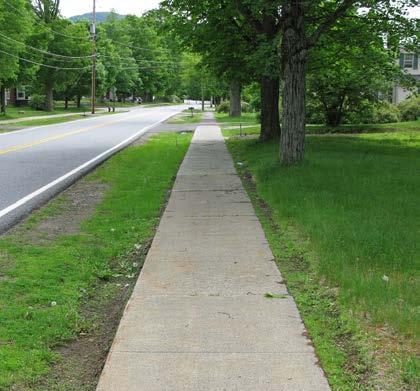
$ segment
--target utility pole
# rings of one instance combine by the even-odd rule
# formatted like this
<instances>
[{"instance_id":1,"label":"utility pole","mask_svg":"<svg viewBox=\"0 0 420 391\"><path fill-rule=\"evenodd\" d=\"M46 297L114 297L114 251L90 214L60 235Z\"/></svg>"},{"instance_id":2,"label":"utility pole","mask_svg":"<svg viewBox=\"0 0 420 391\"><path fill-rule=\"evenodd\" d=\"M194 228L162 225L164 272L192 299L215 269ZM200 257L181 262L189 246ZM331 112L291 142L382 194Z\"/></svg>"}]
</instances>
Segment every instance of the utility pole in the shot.
<instances>
[{"instance_id":1,"label":"utility pole","mask_svg":"<svg viewBox=\"0 0 420 391\"><path fill-rule=\"evenodd\" d=\"M96 0L93 0L93 9L91 29L92 41L92 84L91 91L92 95L91 108L91 113L95 115L96 93Z\"/></svg>"},{"instance_id":2,"label":"utility pole","mask_svg":"<svg viewBox=\"0 0 420 391\"><path fill-rule=\"evenodd\" d=\"M201 87L202 99L201 105L202 107L202 111L206 110L205 109L205 103L204 98L205 100L204 93L204 86L203 83Z\"/></svg>"}]
</instances>

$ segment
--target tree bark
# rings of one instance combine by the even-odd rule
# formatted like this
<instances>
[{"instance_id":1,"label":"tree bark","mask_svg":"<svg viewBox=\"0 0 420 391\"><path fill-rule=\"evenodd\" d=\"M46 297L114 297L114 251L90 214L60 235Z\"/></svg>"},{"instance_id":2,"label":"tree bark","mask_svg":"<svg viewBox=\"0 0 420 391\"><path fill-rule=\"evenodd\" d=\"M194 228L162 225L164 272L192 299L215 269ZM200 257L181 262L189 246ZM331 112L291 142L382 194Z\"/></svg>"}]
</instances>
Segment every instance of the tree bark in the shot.
<instances>
[{"instance_id":1,"label":"tree bark","mask_svg":"<svg viewBox=\"0 0 420 391\"><path fill-rule=\"evenodd\" d=\"M64 109L67 110L68 108L68 99L69 101L68 97L65 97L64 104L65 102L64 107Z\"/></svg>"},{"instance_id":2,"label":"tree bark","mask_svg":"<svg viewBox=\"0 0 420 391\"><path fill-rule=\"evenodd\" d=\"M306 93L305 89L306 67L307 58L306 41L304 27L304 9L301 2L293 2L290 6L289 13L285 25L285 29L281 46L281 55L284 84L282 104L283 108L282 119L282 128L280 140L280 157L282 164L287 165L297 164L303 160L304 155L305 133L305 107Z\"/></svg>"},{"instance_id":3,"label":"tree bark","mask_svg":"<svg viewBox=\"0 0 420 391\"><path fill-rule=\"evenodd\" d=\"M0 114L5 115L6 113L6 90L4 85L2 84L1 83L0 90Z\"/></svg>"},{"instance_id":4,"label":"tree bark","mask_svg":"<svg viewBox=\"0 0 420 391\"><path fill-rule=\"evenodd\" d=\"M261 127L260 140L269 140L280 136L279 100L279 94L280 82L279 77L273 79L268 77L263 77L261 81Z\"/></svg>"},{"instance_id":5,"label":"tree bark","mask_svg":"<svg viewBox=\"0 0 420 391\"><path fill-rule=\"evenodd\" d=\"M344 95L340 97L339 101L329 106L328 107L327 103L324 104L325 110L325 116L326 124L330 126L338 126L341 124L343 117L343 108L345 99L345 95Z\"/></svg>"},{"instance_id":6,"label":"tree bark","mask_svg":"<svg viewBox=\"0 0 420 391\"><path fill-rule=\"evenodd\" d=\"M53 87L53 83L49 82L47 82L45 86L45 110L48 111L53 111L54 107Z\"/></svg>"},{"instance_id":7,"label":"tree bark","mask_svg":"<svg viewBox=\"0 0 420 391\"><path fill-rule=\"evenodd\" d=\"M339 108L335 107L330 107L326 113L326 125L335 127L340 125L342 120L343 114L341 110Z\"/></svg>"},{"instance_id":8,"label":"tree bark","mask_svg":"<svg viewBox=\"0 0 420 391\"><path fill-rule=\"evenodd\" d=\"M81 106L81 97L82 96L78 95L77 94L76 103L77 108L80 108Z\"/></svg>"},{"instance_id":9,"label":"tree bark","mask_svg":"<svg viewBox=\"0 0 420 391\"><path fill-rule=\"evenodd\" d=\"M236 80L232 80L230 87L230 116L234 117L239 116L241 116L241 84Z\"/></svg>"}]
</instances>

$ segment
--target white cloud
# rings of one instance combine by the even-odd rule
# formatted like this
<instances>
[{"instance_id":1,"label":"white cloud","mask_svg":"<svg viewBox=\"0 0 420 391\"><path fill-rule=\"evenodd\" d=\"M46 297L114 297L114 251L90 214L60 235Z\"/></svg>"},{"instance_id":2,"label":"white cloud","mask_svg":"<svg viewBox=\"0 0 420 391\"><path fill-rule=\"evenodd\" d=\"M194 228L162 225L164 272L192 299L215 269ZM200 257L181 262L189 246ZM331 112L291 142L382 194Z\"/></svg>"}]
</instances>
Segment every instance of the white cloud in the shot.
<instances>
[{"instance_id":1,"label":"white cloud","mask_svg":"<svg viewBox=\"0 0 420 391\"><path fill-rule=\"evenodd\" d=\"M157 7L161 0L96 0L97 6L97 11L100 12L109 11L113 9L118 13L123 14L133 14L140 15L146 11ZM93 0L61 0L60 5L60 9L63 16L67 17L87 13L92 11Z\"/></svg>"}]
</instances>

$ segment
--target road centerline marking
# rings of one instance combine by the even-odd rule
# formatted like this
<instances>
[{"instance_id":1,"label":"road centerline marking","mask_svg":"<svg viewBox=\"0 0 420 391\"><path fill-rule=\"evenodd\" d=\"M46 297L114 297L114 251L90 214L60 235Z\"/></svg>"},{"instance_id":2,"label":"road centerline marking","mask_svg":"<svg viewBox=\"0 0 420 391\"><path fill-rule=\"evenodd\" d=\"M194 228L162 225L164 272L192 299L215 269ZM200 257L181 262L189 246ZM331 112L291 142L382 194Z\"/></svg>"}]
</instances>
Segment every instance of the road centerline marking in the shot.
<instances>
[{"instance_id":1,"label":"road centerline marking","mask_svg":"<svg viewBox=\"0 0 420 391\"><path fill-rule=\"evenodd\" d=\"M30 148L39 145L52 141L63 139L70 136L85 132L102 127L115 124L121 122L125 121L129 119L145 116L152 113L142 113L142 114L131 117L109 122L107 123L103 123L87 127L72 131L53 136L48 137L34 141L34 142L16 145L11 147L0 150L0 156L10 153Z\"/></svg>"},{"instance_id":2,"label":"road centerline marking","mask_svg":"<svg viewBox=\"0 0 420 391\"><path fill-rule=\"evenodd\" d=\"M150 129L172 117L178 113L171 113L158 121L150 125L146 126L131 136L98 155L58 178L22 198L0 211L0 219L11 212L26 204L30 201L75 175L88 169L92 166L99 163L127 146L132 142L148 131ZM119 123L123 121L115 121ZM133 118L140 116L130 117Z\"/></svg>"}]
</instances>

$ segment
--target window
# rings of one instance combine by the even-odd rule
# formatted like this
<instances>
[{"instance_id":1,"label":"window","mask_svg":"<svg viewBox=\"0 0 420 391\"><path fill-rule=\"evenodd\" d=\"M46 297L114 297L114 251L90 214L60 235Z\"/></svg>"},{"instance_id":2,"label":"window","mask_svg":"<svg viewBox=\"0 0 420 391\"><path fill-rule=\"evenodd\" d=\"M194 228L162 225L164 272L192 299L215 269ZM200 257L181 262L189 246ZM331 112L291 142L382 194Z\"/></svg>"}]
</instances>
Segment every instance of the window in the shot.
<instances>
[{"instance_id":1,"label":"window","mask_svg":"<svg viewBox=\"0 0 420 391\"><path fill-rule=\"evenodd\" d=\"M24 87L21 87L21 88L17 90L17 100L25 100L26 98L26 92Z\"/></svg>"},{"instance_id":2,"label":"window","mask_svg":"<svg viewBox=\"0 0 420 391\"><path fill-rule=\"evenodd\" d=\"M413 68L414 56L414 54L406 54L408 53L404 54L404 60L403 67L406 68Z\"/></svg>"}]
</instances>

